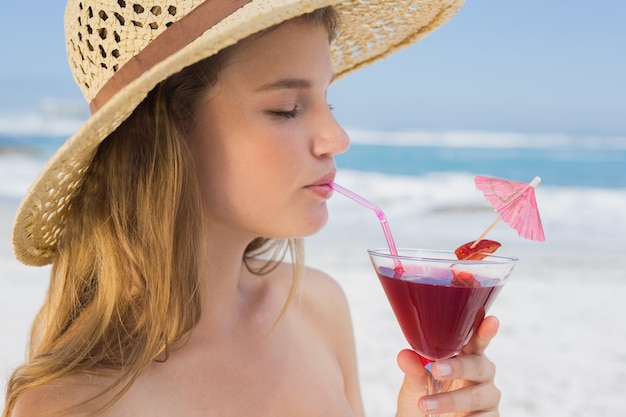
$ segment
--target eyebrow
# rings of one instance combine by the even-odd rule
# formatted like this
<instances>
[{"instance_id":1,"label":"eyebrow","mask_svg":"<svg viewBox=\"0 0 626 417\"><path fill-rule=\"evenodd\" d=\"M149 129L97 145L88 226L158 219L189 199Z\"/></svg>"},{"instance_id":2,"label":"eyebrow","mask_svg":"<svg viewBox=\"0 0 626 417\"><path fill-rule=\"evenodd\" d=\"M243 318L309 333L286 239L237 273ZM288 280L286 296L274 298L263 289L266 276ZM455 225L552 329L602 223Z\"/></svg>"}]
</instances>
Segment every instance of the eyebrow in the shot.
<instances>
[{"instance_id":1,"label":"eyebrow","mask_svg":"<svg viewBox=\"0 0 626 417\"><path fill-rule=\"evenodd\" d=\"M312 84L309 80L305 79L295 78L282 78L273 82L263 85L256 90L260 92L263 91L267 91L285 89L304 89L311 88ZM335 79L334 73L329 84Z\"/></svg>"},{"instance_id":2,"label":"eyebrow","mask_svg":"<svg viewBox=\"0 0 626 417\"><path fill-rule=\"evenodd\" d=\"M263 91L285 89L305 89L311 87L311 82L307 80L303 79L291 78L283 78L267 84L262 85L257 91Z\"/></svg>"}]
</instances>

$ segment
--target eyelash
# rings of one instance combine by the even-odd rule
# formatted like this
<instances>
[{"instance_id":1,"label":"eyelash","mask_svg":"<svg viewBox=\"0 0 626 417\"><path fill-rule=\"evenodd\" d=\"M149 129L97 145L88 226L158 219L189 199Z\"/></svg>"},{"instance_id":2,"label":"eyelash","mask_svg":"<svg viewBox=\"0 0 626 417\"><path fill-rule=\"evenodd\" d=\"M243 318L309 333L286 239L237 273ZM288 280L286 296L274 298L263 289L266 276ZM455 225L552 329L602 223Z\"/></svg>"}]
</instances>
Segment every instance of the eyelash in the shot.
<instances>
[{"instance_id":1,"label":"eyelash","mask_svg":"<svg viewBox=\"0 0 626 417\"><path fill-rule=\"evenodd\" d=\"M292 110L286 111L270 111L269 113L275 116L279 117L283 119L292 119L298 116L301 112L302 111L296 105Z\"/></svg>"},{"instance_id":2,"label":"eyelash","mask_svg":"<svg viewBox=\"0 0 626 417\"><path fill-rule=\"evenodd\" d=\"M296 117L300 114L301 114L301 110L296 105L292 110L286 111L270 111L269 113L272 115L279 117L283 119L292 119ZM331 111L333 111L333 106L329 104L328 106Z\"/></svg>"}]
</instances>

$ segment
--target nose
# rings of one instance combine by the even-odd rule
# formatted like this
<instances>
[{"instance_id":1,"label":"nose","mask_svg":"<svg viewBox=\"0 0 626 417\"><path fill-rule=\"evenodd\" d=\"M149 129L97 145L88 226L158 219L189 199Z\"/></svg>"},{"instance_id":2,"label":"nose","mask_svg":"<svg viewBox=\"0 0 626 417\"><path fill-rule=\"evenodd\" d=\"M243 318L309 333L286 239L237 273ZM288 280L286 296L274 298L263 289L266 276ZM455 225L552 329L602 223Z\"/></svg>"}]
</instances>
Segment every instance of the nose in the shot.
<instances>
[{"instance_id":1,"label":"nose","mask_svg":"<svg viewBox=\"0 0 626 417\"><path fill-rule=\"evenodd\" d=\"M338 122L331 110L328 106L324 106L317 118L313 121L314 127L313 153L316 157L333 156L344 152L349 148L350 140L348 135Z\"/></svg>"}]
</instances>

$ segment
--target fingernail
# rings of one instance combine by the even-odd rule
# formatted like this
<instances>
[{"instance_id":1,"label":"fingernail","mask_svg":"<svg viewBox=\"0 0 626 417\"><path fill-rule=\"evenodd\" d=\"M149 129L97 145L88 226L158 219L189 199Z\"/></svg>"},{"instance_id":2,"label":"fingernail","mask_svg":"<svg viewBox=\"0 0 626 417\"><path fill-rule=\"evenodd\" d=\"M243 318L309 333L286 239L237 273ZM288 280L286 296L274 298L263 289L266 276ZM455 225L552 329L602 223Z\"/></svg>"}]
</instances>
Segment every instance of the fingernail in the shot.
<instances>
[{"instance_id":1,"label":"fingernail","mask_svg":"<svg viewBox=\"0 0 626 417\"><path fill-rule=\"evenodd\" d=\"M436 366L437 372L436 372L438 376L443 377L444 377L451 374L452 370L450 365L446 363L437 363Z\"/></svg>"},{"instance_id":2,"label":"fingernail","mask_svg":"<svg viewBox=\"0 0 626 417\"><path fill-rule=\"evenodd\" d=\"M422 400L423 411L425 412L429 412L437 409L439 405L439 402L435 399L429 398Z\"/></svg>"}]
</instances>

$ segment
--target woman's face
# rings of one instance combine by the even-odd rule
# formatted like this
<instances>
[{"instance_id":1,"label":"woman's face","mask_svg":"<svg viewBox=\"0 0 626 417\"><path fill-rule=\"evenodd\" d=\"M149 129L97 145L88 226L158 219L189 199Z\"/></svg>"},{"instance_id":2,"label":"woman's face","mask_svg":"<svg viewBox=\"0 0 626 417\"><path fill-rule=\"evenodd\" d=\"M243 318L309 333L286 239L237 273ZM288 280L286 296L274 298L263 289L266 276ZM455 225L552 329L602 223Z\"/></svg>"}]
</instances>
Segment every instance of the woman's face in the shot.
<instances>
[{"instance_id":1,"label":"woman's face","mask_svg":"<svg viewBox=\"0 0 626 417\"><path fill-rule=\"evenodd\" d=\"M307 236L319 230L327 221L326 201L330 196L330 191L325 185L334 180L335 168L333 156L346 150L349 145L349 139L332 114L327 102L327 89L334 76L330 55L327 33L325 27L294 19L264 34L241 41L218 76L217 83L203 98L197 109L197 127L191 132L190 145L197 168L201 190L210 226L250 237L282 238Z\"/></svg>"}]
</instances>

